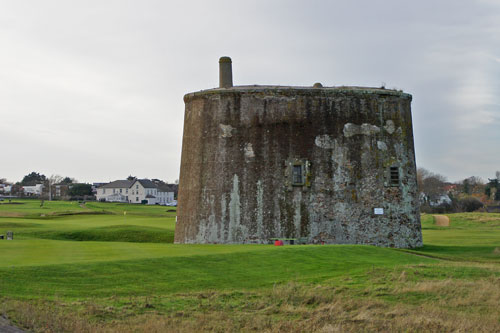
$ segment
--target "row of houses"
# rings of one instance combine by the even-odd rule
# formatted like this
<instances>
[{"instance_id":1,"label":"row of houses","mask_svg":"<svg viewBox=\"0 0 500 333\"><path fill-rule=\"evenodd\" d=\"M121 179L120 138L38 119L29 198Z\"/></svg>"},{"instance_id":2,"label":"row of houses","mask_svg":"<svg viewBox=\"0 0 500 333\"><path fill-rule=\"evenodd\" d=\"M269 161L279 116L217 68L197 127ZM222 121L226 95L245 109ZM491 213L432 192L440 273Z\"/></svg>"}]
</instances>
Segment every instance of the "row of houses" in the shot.
<instances>
[{"instance_id":1,"label":"row of houses","mask_svg":"<svg viewBox=\"0 0 500 333\"><path fill-rule=\"evenodd\" d=\"M19 186L15 194L30 197L39 197L45 194L49 195L51 198L62 199L69 199L69 191L74 184L52 184L49 191L48 185L40 183L41 184ZM4 187L3 191L0 183L0 193L7 194L12 194L12 186Z\"/></svg>"},{"instance_id":2,"label":"row of houses","mask_svg":"<svg viewBox=\"0 0 500 333\"><path fill-rule=\"evenodd\" d=\"M99 201L118 202L135 203L142 203L152 205L169 205L176 204L174 197L177 185L164 183L160 181L152 181L148 179L135 179L131 180L118 180L99 186L96 190L96 199Z\"/></svg>"},{"instance_id":3,"label":"row of houses","mask_svg":"<svg viewBox=\"0 0 500 333\"><path fill-rule=\"evenodd\" d=\"M8 184L1 184L0 182L0 194L10 194L12 189L12 185Z\"/></svg>"},{"instance_id":4,"label":"row of houses","mask_svg":"<svg viewBox=\"0 0 500 333\"><path fill-rule=\"evenodd\" d=\"M22 190L22 194L26 196L38 196L42 194L44 186L43 184L35 184L37 185L30 186L26 186L18 187ZM0 194L8 195L12 194L13 190L13 186L8 184L0 184Z\"/></svg>"}]
</instances>

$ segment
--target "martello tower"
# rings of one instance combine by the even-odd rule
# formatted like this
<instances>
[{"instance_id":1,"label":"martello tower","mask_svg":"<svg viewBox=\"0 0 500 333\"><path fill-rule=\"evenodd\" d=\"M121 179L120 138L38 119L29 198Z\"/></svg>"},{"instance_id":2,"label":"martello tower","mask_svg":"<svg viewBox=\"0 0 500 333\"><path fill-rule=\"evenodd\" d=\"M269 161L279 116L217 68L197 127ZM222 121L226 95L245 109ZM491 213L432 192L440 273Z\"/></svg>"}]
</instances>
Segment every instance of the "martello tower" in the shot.
<instances>
[{"instance_id":1,"label":"martello tower","mask_svg":"<svg viewBox=\"0 0 500 333\"><path fill-rule=\"evenodd\" d=\"M184 95L186 104L178 204L178 220L175 233L175 243L268 243L271 238L301 238L310 243L360 244L408 248L422 246L422 240L418 204L411 110L411 95L398 91L379 88L349 87L323 87L320 83L310 87L271 86L233 86L230 57L222 57L220 61L220 87Z\"/></svg>"}]
</instances>

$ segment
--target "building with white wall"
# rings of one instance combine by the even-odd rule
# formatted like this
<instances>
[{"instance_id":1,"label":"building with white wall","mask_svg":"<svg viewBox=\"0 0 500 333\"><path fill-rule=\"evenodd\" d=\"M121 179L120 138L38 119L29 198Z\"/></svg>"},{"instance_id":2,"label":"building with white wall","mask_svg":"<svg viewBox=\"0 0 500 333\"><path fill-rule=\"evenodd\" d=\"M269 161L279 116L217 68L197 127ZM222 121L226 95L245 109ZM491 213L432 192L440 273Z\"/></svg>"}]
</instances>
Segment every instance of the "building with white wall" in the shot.
<instances>
[{"instance_id":1,"label":"building with white wall","mask_svg":"<svg viewBox=\"0 0 500 333\"><path fill-rule=\"evenodd\" d=\"M167 184L158 184L157 187L158 187L157 194L157 203L161 205L165 205L172 204L174 201L174 193L175 189L171 185Z\"/></svg>"},{"instance_id":2,"label":"building with white wall","mask_svg":"<svg viewBox=\"0 0 500 333\"><path fill-rule=\"evenodd\" d=\"M23 191L25 195L30 196L37 196L41 195L43 190L44 186L43 184L37 184L33 186L23 186Z\"/></svg>"},{"instance_id":3,"label":"building with white wall","mask_svg":"<svg viewBox=\"0 0 500 333\"><path fill-rule=\"evenodd\" d=\"M0 184L0 193L5 194L10 194L12 189L12 185L6 184Z\"/></svg>"},{"instance_id":4,"label":"building with white wall","mask_svg":"<svg viewBox=\"0 0 500 333\"><path fill-rule=\"evenodd\" d=\"M156 204L157 187L151 180L147 179L136 179L131 186L131 196L129 202L134 203L143 203L152 204Z\"/></svg>"},{"instance_id":5,"label":"building with white wall","mask_svg":"<svg viewBox=\"0 0 500 333\"><path fill-rule=\"evenodd\" d=\"M129 193L132 182L128 180L117 180L101 186L98 189L97 187L96 198L97 201L119 202L125 202L125 203L129 202Z\"/></svg>"},{"instance_id":6,"label":"building with white wall","mask_svg":"<svg viewBox=\"0 0 500 333\"><path fill-rule=\"evenodd\" d=\"M174 191L167 184L161 183L155 183L148 179L136 179L132 181L126 180L118 180L101 186L97 188L96 197L97 201L119 202L136 203L143 203L151 205L159 204L160 205L166 205L174 201Z\"/></svg>"}]
</instances>

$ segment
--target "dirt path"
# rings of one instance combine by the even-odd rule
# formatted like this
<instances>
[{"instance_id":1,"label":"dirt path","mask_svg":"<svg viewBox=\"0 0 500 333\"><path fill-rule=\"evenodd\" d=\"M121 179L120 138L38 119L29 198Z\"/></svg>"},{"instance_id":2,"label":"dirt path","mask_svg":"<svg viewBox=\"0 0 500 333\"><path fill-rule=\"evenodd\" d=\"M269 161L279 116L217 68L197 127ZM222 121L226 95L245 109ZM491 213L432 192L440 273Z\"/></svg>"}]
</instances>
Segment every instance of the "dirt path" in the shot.
<instances>
[{"instance_id":1,"label":"dirt path","mask_svg":"<svg viewBox=\"0 0 500 333\"><path fill-rule=\"evenodd\" d=\"M18 328L11 325L10 326L10 322L5 318L6 317L0 316L0 332L3 333L22 333L27 332Z\"/></svg>"}]
</instances>

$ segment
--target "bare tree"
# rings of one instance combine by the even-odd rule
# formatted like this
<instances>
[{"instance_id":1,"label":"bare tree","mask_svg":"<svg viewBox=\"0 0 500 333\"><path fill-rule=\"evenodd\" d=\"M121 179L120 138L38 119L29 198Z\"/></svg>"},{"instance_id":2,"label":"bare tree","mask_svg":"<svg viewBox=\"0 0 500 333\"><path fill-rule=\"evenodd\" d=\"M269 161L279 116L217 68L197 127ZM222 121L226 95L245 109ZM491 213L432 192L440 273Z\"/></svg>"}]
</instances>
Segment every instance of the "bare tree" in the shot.
<instances>
[{"instance_id":1,"label":"bare tree","mask_svg":"<svg viewBox=\"0 0 500 333\"><path fill-rule=\"evenodd\" d=\"M424 194L425 198L429 201L436 201L440 197L446 193L445 189L446 181L446 177L442 175L432 172L424 168L418 168L417 173L417 180L419 192Z\"/></svg>"},{"instance_id":2,"label":"bare tree","mask_svg":"<svg viewBox=\"0 0 500 333\"><path fill-rule=\"evenodd\" d=\"M417 184L419 192L423 193L423 180L429 176L430 172L430 171L422 167L419 167L417 170Z\"/></svg>"},{"instance_id":3,"label":"bare tree","mask_svg":"<svg viewBox=\"0 0 500 333\"><path fill-rule=\"evenodd\" d=\"M59 183L64 179L62 176L58 175L51 175L51 176L47 178L48 192L48 197L50 202L52 199L52 189L53 185Z\"/></svg>"}]
</instances>

